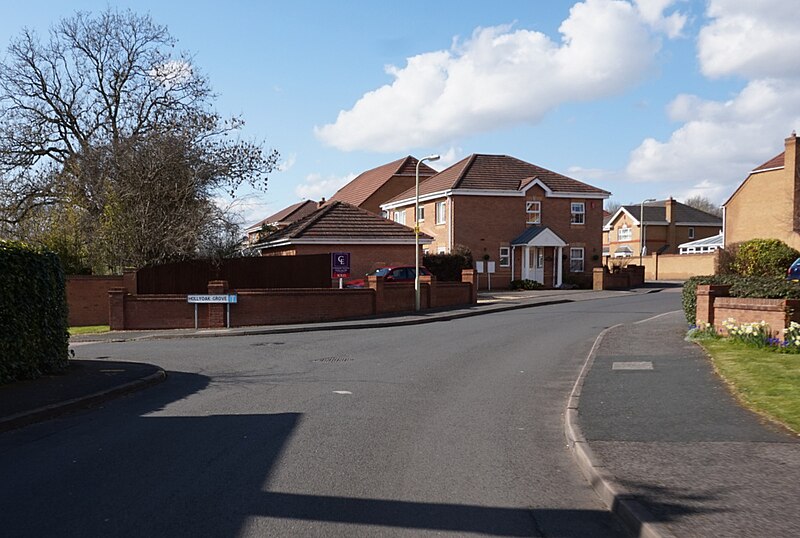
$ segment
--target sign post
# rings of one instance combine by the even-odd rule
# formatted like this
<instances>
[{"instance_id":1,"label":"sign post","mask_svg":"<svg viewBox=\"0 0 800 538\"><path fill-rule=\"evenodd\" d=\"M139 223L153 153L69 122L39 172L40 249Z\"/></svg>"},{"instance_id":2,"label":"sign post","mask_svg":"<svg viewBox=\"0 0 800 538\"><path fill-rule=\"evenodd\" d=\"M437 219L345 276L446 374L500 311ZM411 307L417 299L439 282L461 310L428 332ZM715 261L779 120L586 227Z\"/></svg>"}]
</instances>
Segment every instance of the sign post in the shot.
<instances>
[{"instance_id":1,"label":"sign post","mask_svg":"<svg viewBox=\"0 0 800 538\"><path fill-rule=\"evenodd\" d=\"M351 268L350 252L335 252L331 254L331 274L333 279L339 278L339 289L343 289L343 278L350 278Z\"/></svg>"},{"instance_id":2,"label":"sign post","mask_svg":"<svg viewBox=\"0 0 800 538\"><path fill-rule=\"evenodd\" d=\"M198 330L198 304L226 304L226 324L227 328L230 328L230 305L238 303L238 295L234 294L221 294L217 295L187 295L187 302L194 305L194 313L195 329Z\"/></svg>"}]
</instances>

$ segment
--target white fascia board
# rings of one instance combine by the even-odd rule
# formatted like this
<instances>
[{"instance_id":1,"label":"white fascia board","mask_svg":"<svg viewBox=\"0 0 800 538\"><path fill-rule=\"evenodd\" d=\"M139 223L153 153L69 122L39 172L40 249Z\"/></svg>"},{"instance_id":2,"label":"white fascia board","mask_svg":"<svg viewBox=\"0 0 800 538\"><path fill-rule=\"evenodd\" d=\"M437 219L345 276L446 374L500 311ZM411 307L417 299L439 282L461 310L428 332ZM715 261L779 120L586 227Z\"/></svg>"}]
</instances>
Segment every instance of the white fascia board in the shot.
<instances>
[{"instance_id":1,"label":"white fascia board","mask_svg":"<svg viewBox=\"0 0 800 538\"><path fill-rule=\"evenodd\" d=\"M548 193L546 197L553 198L565 198L602 199L606 199L610 197L610 193L590 193L568 192L561 192L557 193Z\"/></svg>"},{"instance_id":2,"label":"white fascia board","mask_svg":"<svg viewBox=\"0 0 800 538\"><path fill-rule=\"evenodd\" d=\"M535 185L540 186L545 192L548 197L554 192L536 176L535 178L522 189L521 188L521 192L526 193L529 189Z\"/></svg>"},{"instance_id":3,"label":"white fascia board","mask_svg":"<svg viewBox=\"0 0 800 538\"><path fill-rule=\"evenodd\" d=\"M412 197L410 198L404 199L393 202L388 202L380 205L381 210L390 210L402 207L410 206L415 204L416 198ZM434 199L446 197L449 191L438 191L436 192L419 196L419 202L429 201Z\"/></svg>"},{"instance_id":4,"label":"white fascia board","mask_svg":"<svg viewBox=\"0 0 800 538\"><path fill-rule=\"evenodd\" d=\"M461 189L449 189L419 196L419 201L423 202L441 198L445 198L453 196L476 196L509 197L523 197L525 194L517 190ZM390 210L402 207L407 207L415 204L415 198L407 198L398 201L381 204L380 208L383 210Z\"/></svg>"},{"instance_id":5,"label":"white fascia board","mask_svg":"<svg viewBox=\"0 0 800 538\"><path fill-rule=\"evenodd\" d=\"M785 166L778 166L780 167L775 167L763 169L755 170L750 173L752 174L773 171L777 170L781 170L785 168Z\"/></svg>"},{"instance_id":6,"label":"white fascia board","mask_svg":"<svg viewBox=\"0 0 800 538\"><path fill-rule=\"evenodd\" d=\"M609 220L607 225L609 229L613 228L613 224L622 213L626 214L633 220L635 225L638 226L640 225L639 219L626 210L624 207L620 207L612 216Z\"/></svg>"}]
</instances>

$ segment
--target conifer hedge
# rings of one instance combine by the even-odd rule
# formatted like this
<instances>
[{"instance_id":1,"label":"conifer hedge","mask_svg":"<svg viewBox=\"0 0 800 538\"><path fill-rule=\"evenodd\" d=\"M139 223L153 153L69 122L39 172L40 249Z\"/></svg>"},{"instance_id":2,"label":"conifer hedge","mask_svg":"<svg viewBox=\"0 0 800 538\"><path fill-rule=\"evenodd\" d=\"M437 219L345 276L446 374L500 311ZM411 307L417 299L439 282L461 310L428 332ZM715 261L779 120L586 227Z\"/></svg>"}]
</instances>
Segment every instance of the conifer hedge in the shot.
<instances>
[{"instance_id":1,"label":"conifer hedge","mask_svg":"<svg viewBox=\"0 0 800 538\"><path fill-rule=\"evenodd\" d=\"M29 379L64 369L68 364L68 330L65 276L57 256L53 253L39 250L19 242L0 240L0 384L23 379Z\"/></svg>"}]
</instances>

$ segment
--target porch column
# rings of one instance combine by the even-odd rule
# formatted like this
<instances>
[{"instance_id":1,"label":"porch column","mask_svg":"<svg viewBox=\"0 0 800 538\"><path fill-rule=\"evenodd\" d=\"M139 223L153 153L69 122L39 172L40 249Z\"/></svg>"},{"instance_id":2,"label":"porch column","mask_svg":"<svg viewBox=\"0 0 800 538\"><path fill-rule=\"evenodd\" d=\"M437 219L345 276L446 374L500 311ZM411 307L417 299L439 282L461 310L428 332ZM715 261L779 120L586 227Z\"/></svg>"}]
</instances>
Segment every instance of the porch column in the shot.
<instances>
[{"instance_id":1,"label":"porch column","mask_svg":"<svg viewBox=\"0 0 800 538\"><path fill-rule=\"evenodd\" d=\"M559 246L557 248L557 260L556 267L557 265L556 274L556 287L560 287L562 284L562 261L563 247Z\"/></svg>"}]
</instances>

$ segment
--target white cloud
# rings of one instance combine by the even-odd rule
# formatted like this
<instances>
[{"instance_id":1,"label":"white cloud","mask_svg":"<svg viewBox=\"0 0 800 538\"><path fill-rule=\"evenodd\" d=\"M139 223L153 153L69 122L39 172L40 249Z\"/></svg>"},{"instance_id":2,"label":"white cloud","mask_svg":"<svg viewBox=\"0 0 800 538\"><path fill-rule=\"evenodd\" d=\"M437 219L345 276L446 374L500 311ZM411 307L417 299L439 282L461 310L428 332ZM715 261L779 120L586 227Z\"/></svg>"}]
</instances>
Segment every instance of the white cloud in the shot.
<instances>
[{"instance_id":1,"label":"white cloud","mask_svg":"<svg viewBox=\"0 0 800 538\"><path fill-rule=\"evenodd\" d=\"M739 93L726 100L708 100L696 95L679 95L669 104L667 112L670 120L683 123L664 142L648 137L632 153L627 168L627 176L634 181L660 182L669 187L674 196L703 194L716 202L724 201L752 169L784 150L783 141L793 129L800 129L800 56L796 52L800 46L800 34L796 30L796 7L793 3L774 0L710 0L707 11L708 23L700 30L697 45L702 72L709 78L733 75L745 77L748 81Z\"/></svg>"},{"instance_id":2,"label":"white cloud","mask_svg":"<svg viewBox=\"0 0 800 538\"><path fill-rule=\"evenodd\" d=\"M777 0L711 0L707 12L712 21L700 31L698 42L698 55L703 73L710 77L737 75L751 78L800 76L800 34L797 30L798 5L795 1Z\"/></svg>"},{"instance_id":3,"label":"white cloud","mask_svg":"<svg viewBox=\"0 0 800 538\"><path fill-rule=\"evenodd\" d=\"M783 150L783 141L800 123L800 86L790 80L765 79L752 81L735 97L727 101L712 101L685 95L678 96L669 107L670 118L685 122L664 142L651 138L646 139L632 153L627 169L628 176L635 181L668 182L674 189L701 188L713 188L706 196L715 195L714 201L720 201L727 197L752 169Z\"/></svg>"},{"instance_id":4,"label":"white cloud","mask_svg":"<svg viewBox=\"0 0 800 538\"><path fill-rule=\"evenodd\" d=\"M336 176L330 175L326 176L316 173L312 173L307 176L304 183L298 185L295 189L295 193L299 198L314 200L318 200L324 197L329 198L340 188L356 177L356 174L351 173L345 176Z\"/></svg>"},{"instance_id":5,"label":"white cloud","mask_svg":"<svg viewBox=\"0 0 800 538\"><path fill-rule=\"evenodd\" d=\"M665 33L671 38L679 37L687 21L687 17L685 14L675 11L667 15L665 11L675 3L675 0L635 0L636 7L644 21L654 28Z\"/></svg>"},{"instance_id":6,"label":"white cloud","mask_svg":"<svg viewBox=\"0 0 800 538\"><path fill-rule=\"evenodd\" d=\"M560 25L561 41L557 43L541 32L504 26L478 28L463 42L456 39L450 49L425 53L407 59L406 67L387 66L386 71L394 79L391 83L364 94L350 110L342 110L334 123L315 127L315 135L325 143L345 151L360 150L399 152L415 148L441 145L475 134L522 123L536 123L549 111L565 102L589 101L620 93L643 79L649 70L661 43L651 30L655 26L664 27L669 35L679 32L684 23L663 12L672 3L656 0L640 0L637 6L622 0L588 0L573 5L568 18Z\"/></svg>"},{"instance_id":7,"label":"white cloud","mask_svg":"<svg viewBox=\"0 0 800 538\"><path fill-rule=\"evenodd\" d=\"M277 165L277 170L281 172L285 172L289 170L296 164L297 156L295 153L289 155L286 159Z\"/></svg>"}]
</instances>

